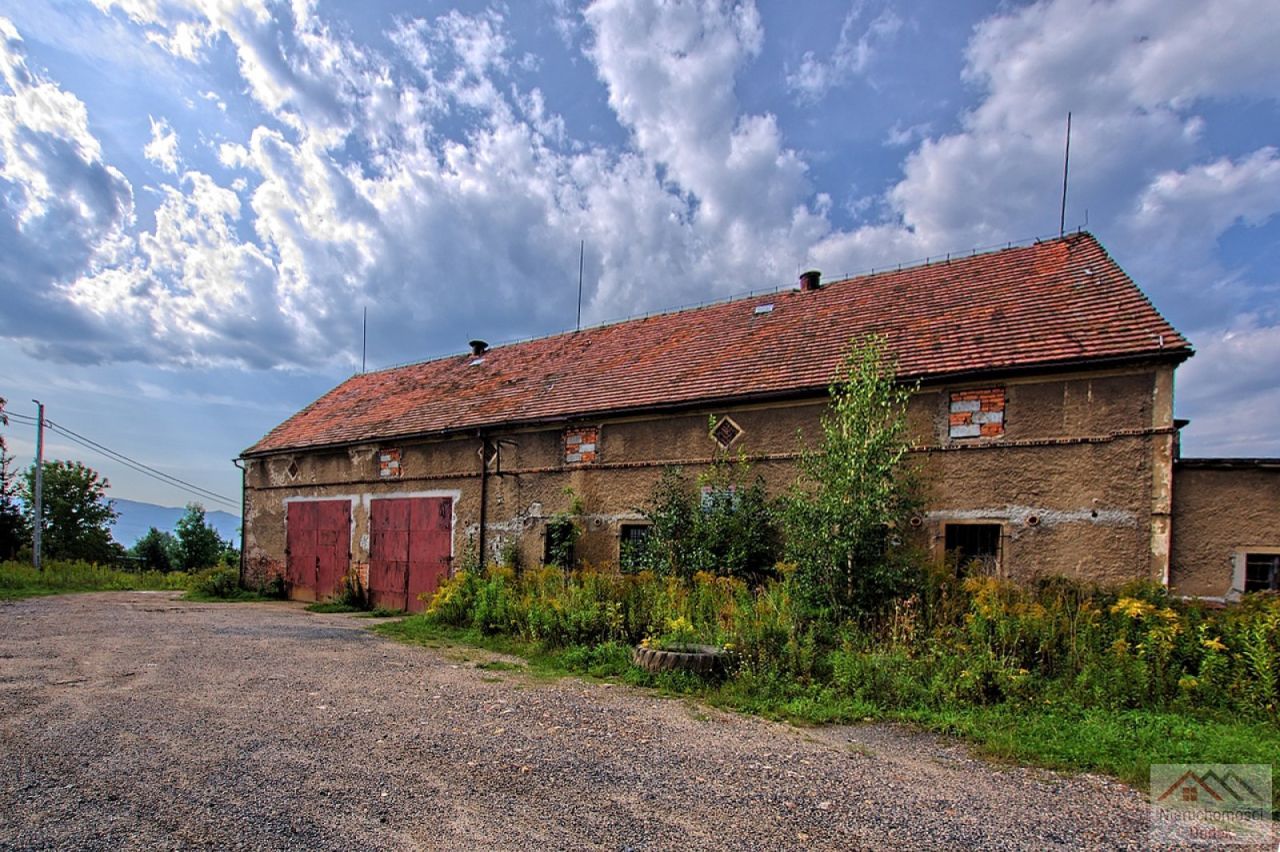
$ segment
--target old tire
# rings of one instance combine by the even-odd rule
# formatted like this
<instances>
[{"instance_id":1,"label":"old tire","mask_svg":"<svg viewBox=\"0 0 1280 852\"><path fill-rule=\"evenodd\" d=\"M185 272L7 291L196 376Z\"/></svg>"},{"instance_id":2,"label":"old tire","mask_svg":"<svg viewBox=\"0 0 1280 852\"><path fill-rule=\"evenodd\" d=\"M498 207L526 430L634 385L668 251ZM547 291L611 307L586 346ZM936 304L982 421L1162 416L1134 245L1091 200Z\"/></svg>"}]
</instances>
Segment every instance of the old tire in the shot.
<instances>
[{"instance_id":1,"label":"old tire","mask_svg":"<svg viewBox=\"0 0 1280 852\"><path fill-rule=\"evenodd\" d=\"M727 653L717 646L703 645L680 645L665 649L638 647L632 657L636 665L652 673L668 671L687 671L703 677L714 677L724 673Z\"/></svg>"}]
</instances>

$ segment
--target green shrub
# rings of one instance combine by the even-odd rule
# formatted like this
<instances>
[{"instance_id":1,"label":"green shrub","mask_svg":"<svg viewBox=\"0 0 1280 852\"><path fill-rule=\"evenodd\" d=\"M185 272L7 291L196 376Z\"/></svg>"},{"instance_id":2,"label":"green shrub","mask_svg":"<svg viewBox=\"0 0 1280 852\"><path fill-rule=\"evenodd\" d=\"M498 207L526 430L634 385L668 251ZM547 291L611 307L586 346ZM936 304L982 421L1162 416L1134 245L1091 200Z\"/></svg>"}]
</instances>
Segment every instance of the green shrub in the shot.
<instances>
[{"instance_id":1,"label":"green shrub","mask_svg":"<svg viewBox=\"0 0 1280 852\"><path fill-rule=\"evenodd\" d=\"M761 476L753 476L749 463L742 459L734 463L719 459L691 481L680 467L666 467L642 511L649 524L647 537L637 543L628 543L622 560L627 571L649 570L655 573L689 579L699 573L737 578L753 585L774 576L774 566L781 551L774 511L767 497Z\"/></svg>"},{"instance_id":2,"label":"green shrub","mask_svg":"<svg viewBox=\"0 0 1280 852\"><path fill-rule=\"evenodd\" d=\"M217 567L204 570L194 575L191 585L191 591L197 595L212 598L219 598L228 599L241 596L243 590L240 588L238 572L234 569L222 567Z\"/></svg>"}]
</instances>

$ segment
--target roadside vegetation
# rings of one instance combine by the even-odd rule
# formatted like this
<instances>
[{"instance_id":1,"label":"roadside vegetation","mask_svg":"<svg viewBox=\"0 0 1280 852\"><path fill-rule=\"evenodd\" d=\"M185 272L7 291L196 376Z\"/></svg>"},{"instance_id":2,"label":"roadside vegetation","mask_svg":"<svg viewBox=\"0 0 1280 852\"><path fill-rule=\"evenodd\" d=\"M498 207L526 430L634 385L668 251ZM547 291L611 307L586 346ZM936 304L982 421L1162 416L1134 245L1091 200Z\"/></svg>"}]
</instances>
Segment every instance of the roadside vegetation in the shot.
<instances>
[{"instance_id":1,"label":"roadside vegetation","mask_svg":"<svg viewBox=\"0 0 1280 852\"><path fill-rule=\"evenodd\" d=\"M81 561L54 561L45 562L42 570L36 570L30 563L9 561L0 563L0 600L89 591L169 590L187 590L192 578L184 572L127 571Z\"/></svg>"},{"instance_id":2,"label":"roadside vegetation","mask_svg":"<svg viewBox=\"0 0 1280 852\"><path fill-rule=\"evenodd\" d=\"M779 501L768 500L746 462L727 459L697 477L668 470L644 508L652 533L623 554L623 571L587 566L516 571L514 566L469 566L442 585L424 614L376 628L390 636L426 644L467 643L522 656L534 672L587 674L694 696L713 704L809 724L890 718L969 738L994 756L1066 769L1100 771L1142 784L1153 762L1272 762L1280 751L1280 597L1262 593L1226 609L1173 599L1155 583L1103 588L1057 577L1019 583L991 576L980 567L931 562L903 535L918 493L905 460L905 397L874 341L855 348L835 384L820 446L803 459L797 485ZM727 675L710 682L684 672L647 673L631 661L634 646L677 648L693 644L718 645L731 659Z\"/></svg>"}]
</instances>

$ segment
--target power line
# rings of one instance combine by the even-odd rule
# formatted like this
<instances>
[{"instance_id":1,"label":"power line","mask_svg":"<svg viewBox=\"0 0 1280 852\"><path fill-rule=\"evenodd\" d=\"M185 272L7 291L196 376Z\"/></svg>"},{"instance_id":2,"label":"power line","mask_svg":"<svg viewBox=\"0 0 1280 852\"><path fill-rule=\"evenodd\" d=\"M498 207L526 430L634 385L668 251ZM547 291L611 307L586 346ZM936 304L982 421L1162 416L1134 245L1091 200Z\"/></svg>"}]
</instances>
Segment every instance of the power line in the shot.
<instances>
[{"instance_id":1,"label":"power line","mask_svg":"<svg viewBox=\"0 0 1280 852\"><path fill-rule=\"evenodd\" d=\"M86 448L97 452L142 474L206 500L213 500L234 509L239 509L238 503L227 497L156 469L109 448L52 421L45 419L45 425L59 434ZM39 422L37 418L13 412L6 412L6 415L28 425L35 425Z\"/></svg>"}]
</instances>

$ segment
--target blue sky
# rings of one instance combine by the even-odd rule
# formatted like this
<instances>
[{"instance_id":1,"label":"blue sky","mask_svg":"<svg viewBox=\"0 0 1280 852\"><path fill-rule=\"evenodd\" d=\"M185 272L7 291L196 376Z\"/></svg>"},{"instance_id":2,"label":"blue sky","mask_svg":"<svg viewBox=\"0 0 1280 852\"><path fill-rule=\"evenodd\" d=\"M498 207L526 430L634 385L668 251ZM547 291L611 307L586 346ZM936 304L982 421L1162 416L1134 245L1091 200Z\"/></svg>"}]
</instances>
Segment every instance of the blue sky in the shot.
<instances>
[{"instance_id":1,"label":"blue sky","mask_svg":"<svg viewBox=\"0 0 1280 852\"><path fill-rule=\"evenodd\" d=\"M264 432L359 368L362 309L368 307L371 368L462 351L472 336L498 342L561 331L574 325L579 241L586 242L586 323L790 284L801 269L816 266L828 276L1057 233L1065 113L1074 112L1068 228L1087 225L1199 351L1179 372L1177 414L1191 418L1183 450L1193 455L1280 455L1280 19L1271 0L1221 0L1211 6L1177 0L1010 2L672 2L536 0L510 4L247 2L0 0L0 392L14 412L35 413L29 398L41 397L52 420L173 475L236 499L240 477L229 461ZM117 496L175 505L189 496L52 437L50 456L80 458L106 472ZM4 433L21 464L32 455L31 428L13 423Z\"/></svg>"}]
</instances>

